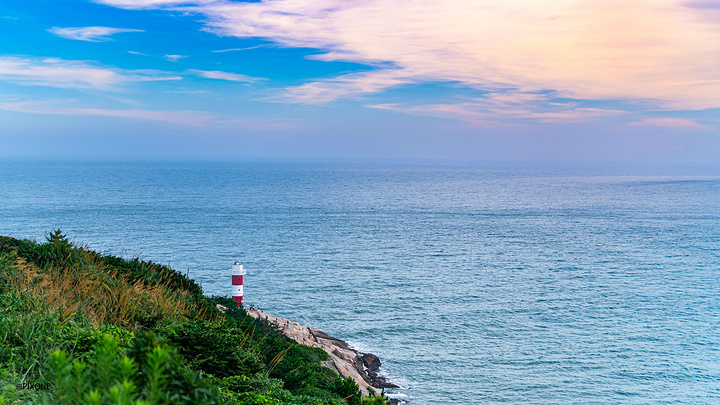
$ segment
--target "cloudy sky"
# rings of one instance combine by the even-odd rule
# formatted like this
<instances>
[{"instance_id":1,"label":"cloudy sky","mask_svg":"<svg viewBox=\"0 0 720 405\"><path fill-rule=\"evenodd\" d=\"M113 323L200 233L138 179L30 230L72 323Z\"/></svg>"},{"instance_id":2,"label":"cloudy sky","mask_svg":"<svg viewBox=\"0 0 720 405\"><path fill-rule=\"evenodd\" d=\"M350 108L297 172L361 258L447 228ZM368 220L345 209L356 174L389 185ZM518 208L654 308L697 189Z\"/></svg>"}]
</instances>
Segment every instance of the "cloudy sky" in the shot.
<instances>
[{"instance_id":1,"label":"cloudy sky","mask_svg":"<svg viewBox=\"0 0 720 405\"><path fill-rule=\"evenodd\" d=\"M720 162L720 0L516 0L266 0L249 2L220 0L0 0L0 158L192 158L411 159Z\"/></svg>"}]
</instances>

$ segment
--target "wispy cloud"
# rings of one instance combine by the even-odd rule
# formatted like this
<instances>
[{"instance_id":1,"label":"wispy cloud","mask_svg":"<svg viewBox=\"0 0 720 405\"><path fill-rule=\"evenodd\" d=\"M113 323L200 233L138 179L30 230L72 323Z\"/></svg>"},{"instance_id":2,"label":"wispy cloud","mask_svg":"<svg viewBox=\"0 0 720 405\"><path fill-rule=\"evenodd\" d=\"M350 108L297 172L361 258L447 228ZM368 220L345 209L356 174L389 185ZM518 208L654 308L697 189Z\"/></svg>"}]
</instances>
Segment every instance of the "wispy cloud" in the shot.
<instances>
[{"instance_id":1,"label":"wispy cloud","mask_svg":"<svg viewBox=\"0 0 720 405\"><path fill-rule=\"evenodd\" d=\"M128 75L135 81L140 82L168 81L181 81L183 77L173 72L167 72L149 69L140 69L138 70L127 70L123 72Z\"/></svg>"},{"instance_id":2,"label":"wispy cloud","mask_svg":"<svg viewBox=\"0 0 720 405\"><path fill-rule=\"evenodd\" d=\"M528 93L552 90L559 97L586 100L620 100L668 110L694 110L720 107L720 25L705 17L710 1L656 0L591 2L579 0L512 2L497 0L430 0L419 2L400 0L372 1L318 0L280 0L253 2L237 2L224 0L187 2L148 0L101 0L106 4L127 8L169 8L204 14L208 30L223 35L244 38L264 38L287 47L309 47L324 50L325 54L315 58L330 61L341 60L378 66L382 63L393 67L379 69L374 73L341 76L333 79L322 79L297 88L287 88L282 96L287 102L318 103L331 101L337 98L382 91L393 85L419 82L451 82L484 91L494 91L499 88L513 88Z\"/></svg>"},{"instance_id":3,"label":"wispy cloud","mask_svg":"<svg viewBox=\"0 0 720 405\"><path fill-rule=\"evenodd\" d=\"M167 123L181 126L198 127L203 125L214 117L214 115L206 112L198 111L161 111L137 109L112 109L77 107L65 107L49 102L12 102L8 103L0 103L0 109L7 111L36 114L63 115L100 116L134 119Z\"/></svg>"},{"instance_id":4,"label":"wispy cloud","mask_svg":"<svg viewBox=\"0 0 720 405\"><path fill-rule=\"evenodd\" d=\"M562 103L552 102L546 94L530 93L525 93L514 91L502 91L504 92L489 93L482 97L455 103L420 105L411 106L396 104L381 104L367 105L367 107L394 111L410 114L429 116L467 121L479 126L495 127L504 126L508 122L518 123L529 120L539 122L588 122L596 119L624 114L626 112L616 109L583 107L571 102Z\"/></svg>"},{"instance_id":5,"label":"wispy cloud","mask_svg":"<svg viewBox=\"0 0 720 405\"><path fill-rule=\"evenodd\" d=\"M187 71L191 74L210 79L223 80L237 82L252 83L265 80L264 78L254 77L242 74L220 71L210 71L191 69Z\"/></svg>"},{"instance_id":6,"label":"wispy cloud","mask_svg":"<svg viewBox=\"0 0 720 405\"><path fill-rule=\"evenodd\" d=\"M377 93L394 86L411 83L420 80L404 70L395 70L384 69L375 71L353 74L349 74L333 78L312 82L299 86L286 88L280 93L264 100L269 101L308 104L327 103L342 98L365 94Z\"/></svg>"},{"instance_id":7,"label":"wispy cloud","mask_svg":"<svg viewBox=\"0 0 720 405\"><path fill-rule=\"evenodd\" d=\"M210 3L215 0L92 0L97 3L111 5L115 7L127 9L148 9L168 7L193 4L205 4Z\"/></svg>"},{"instance_id":8,"label":"wispy cloud","mask_svg":"<svg viewBox=\"0 0 720 405\"><path fill-rule=\"evenodd\" d=\"M172 62L176 62L180 60L180 59L187 58L187 56L185 55L179 55L168 54L164 55L165 58L166 59Z\"/></svg>"},{"instance_id":9,"label":"wispy cloud","mask_svg":"<svg viewBox=\"0 0 720 405\"><path fill-rule=\"evenodd\" d=\"M264 45L258 45L249 47L241 48L233 48L217 50L212 51L210 52L217 53L231 52L238 51L242 51L256 49L264 47L266 47L266 45L262 44Z\"/></svg>"},{"instance_id":10,"label":"wispy cloud","mask_svg":"<svg viewBox=\"0 0 720 405\"><path fill-rule=\"evenodd\" d=\"M699 130L709 130L709 127L701 124L689 119L668 117L661 117L659 118L648 118L637 121L631 122L630 125L637 126L649 126L671 128L679 128Z\"/></svg>"},{"instance_id":11,"label":"wispy cloud","mask_svg":"<svg viewBox=\"0 0 720 405\"><path fill-rule=\"evenodd\" d=\"M96 26L92 26L88 27L68 27L66 28L54 27L48 30L50 32L65 39L78 40L92 42L112 41L111 35L120 33L137 32L144 32L144 30L135 29L119 28Z\"/></svg>"},{"instance_id":12,"label":"wispy cloud","mask_svg":"<svg viewBox=\"0 0 720 405\"><path fill-rule=\"evenodd\" d=\"M164 111L140 109L119 109L76 107L66 106L73 100L57 100L53 101L22 101L0 102L0 110L20 113L48 115L92 116L111 117L156 122L179 127L185 127L224 130L279 131L285 131L299 128L298 122L291 120L271 120L256 118L242 118L212 113L204 111L188 110L176 110Z\"/></svg>"},{"instance_id":13,"label":"wispy cloud","mask_svg":"<svg viewBox=\"0 0 720 405\"><path fill-rule=\"evenodd\" d=\"M200 95L211 94L211 92L207 90L167 90L166 93L179 94Z\"/></svg>"},{"instance_id":14,"label":"wispy cloud","mask_svg":"<svg viewBox=\"0 0 720 405\"><path fill-rule=\"evenodd\" d=\"M91 89L100 90L115 90L124 85L137 82L165 80L181 80L180 76L153 70L124 70L115 68L98 66L85 61L76 61L51 58L0 57L0 81L32 86L43 86L59 88Z\"/></svg>"}]
</instances>

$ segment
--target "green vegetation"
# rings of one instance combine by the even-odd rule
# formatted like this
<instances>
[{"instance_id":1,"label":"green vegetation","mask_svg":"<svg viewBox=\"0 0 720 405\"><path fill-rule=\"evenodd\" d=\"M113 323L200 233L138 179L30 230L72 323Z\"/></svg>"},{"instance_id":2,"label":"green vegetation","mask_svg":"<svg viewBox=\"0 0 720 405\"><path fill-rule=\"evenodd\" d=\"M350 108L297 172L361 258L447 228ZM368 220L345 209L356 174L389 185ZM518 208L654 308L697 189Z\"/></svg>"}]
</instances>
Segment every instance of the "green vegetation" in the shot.
<instances>
[{"instance_id":1,"label":"green vegetation","mask_svg":"<svg viewBox=\"0 0 720 405\"><path fill-rule=\"evenodd\" d=\"M129 260L100 254L72 243L57 229L42 243L0 236L0 404L231 404L264 405L294 404L301 405L379 405L387 403L384 397L361 398L357 384L351 379L343 378L320 363L329 356L321 349L300 345L284 336L276 325L250 317L229 298L206 298L195 282L168 267L136 259ZM225 313L218 311L216 303L229 307Z\"/></svg>"}]
</instances>

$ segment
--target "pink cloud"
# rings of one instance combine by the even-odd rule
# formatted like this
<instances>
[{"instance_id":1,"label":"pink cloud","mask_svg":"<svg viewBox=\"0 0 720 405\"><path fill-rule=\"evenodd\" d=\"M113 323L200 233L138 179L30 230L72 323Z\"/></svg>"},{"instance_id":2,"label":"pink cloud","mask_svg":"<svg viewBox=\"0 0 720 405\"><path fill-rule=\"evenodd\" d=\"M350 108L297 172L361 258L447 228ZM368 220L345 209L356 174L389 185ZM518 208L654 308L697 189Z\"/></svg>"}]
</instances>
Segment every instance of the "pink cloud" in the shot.
<instances>
[{"instance_id":1,"label":"pink cloud","mask_svg":"<svg viewBox=\"0 0 720 405\"><path fill-rule=\"evenodd\" d=\"M112 109L59 106L57 102L10 102L8 103L0 103L0 109L7 111L35 114L101 116L135 119L160 122L184 126L199 127L215 116L209 113L198 111L160 111L137 109Z\"/></svg>"},{"instance_id":2,"label":"pink cloud","mask_svg":"<svg viewBox=\"0 0 720 405\"><path fill-rule=\"evenodd\" d=\"M639 126L652 126L670 128L680 128L700 130L709 130L710 128L691 120L680 118L665 117L663 118L649 118L631 122L630 125Z\"/></svg>"},{"instance_id":3,"label":"pink cloud","mask_svg":"<svg viewBox=\"0 0 720 405\"><path fill-rule=\"evenodd\" d=\"M53 115L96 116L123 118L137 120L157 122L182 127L202 128L216 130L243 130L266 131L287 131L299 128L299 123L293 120L271 120L220 115L204 111L188 110L168 110L164 111L140 109L119 109L76 107L66 106L73 100L56 100L54 101L16 101L0 103L0 110L30 114Z\"/></svg>"},{"instance_id":4,"label":"pink cloud","mask_svg":"<svg viewBox=\"0 0 720 405\"><path fill-rule=\"evenodd\" d=\"M662 0L589 2L580 0L513 2L497 0L480 1L471 0L410 2L402 0L372 0L352 2L341 0L276 0L257 2L218 1L180 8L206 15L208 29L219 34L247 38L262 37L290 47L312 47L328 51L316 59L350 61L369 64L390 63L394 68L359 78L351 75L322 80L285 92L289 102L294 96L302 103L331 101L334 90L339 98L387 89L388 74L396 81L410 83L417 80L458 82L479 89L516 88L528 93L552 89L560 97L583 99L620 99L640 102L667 109L688 110L720 107L720 26L703 19L703 11L686 6L682 0ZM145 2L151 7L155 0ZM113 5L116 0L104 0Z\"/></svg>"},{"instance_id":5,"label":"pink cloud","mask_svg":"<svg viewBox=\"0 0 720 405\"><path fill-rule=\"evenodd\" d=\"M256 2L242 2L223 0L99 0L105 4L126 8L160 8L203 14L208 32L241 38L262 38L283 46L321 49L323 53L311 58L323 61L348 61L374 66L372 71L318 79L302 85L286 88L268 100L292 103L326 103L338 99L383 92L395 86L428 82L447 82L495 94L494 99L474 100L466 103L413 106L378 104L373 107L436 116L450 116L474 122L486 122L489 113L497 117L512 116L545 121L582 121L621 113L614 109L585 109L552 103L537 94L550 91L555 97L583 100L607 100L634 104L644 110L700 110L720 107L720 24L710 15L717 2L709 0L670 0L606 1L558 0L517 2L500 0L416 0L267 0Z\"/></svg>"},{"instance_id":6,"label":"pink cloud","mask_svg":"<svg viewBox=\"0 0 720 405\"><path fill-rule=\"evenodd\" d=\"M542 94L513 92L490 93L483 97L452 104L440 104L409 106L394 104L384 104L368 105L368 107L395 111L404 113L462 120L481 126L494 127L501 126L503 120L510 118L514 121L521 120L532 120L542 122L587 122L600 118L625 114L623 110L596 108L579 107L574 103L548 103L546 95Z\"/></svg>"}]
</instances>

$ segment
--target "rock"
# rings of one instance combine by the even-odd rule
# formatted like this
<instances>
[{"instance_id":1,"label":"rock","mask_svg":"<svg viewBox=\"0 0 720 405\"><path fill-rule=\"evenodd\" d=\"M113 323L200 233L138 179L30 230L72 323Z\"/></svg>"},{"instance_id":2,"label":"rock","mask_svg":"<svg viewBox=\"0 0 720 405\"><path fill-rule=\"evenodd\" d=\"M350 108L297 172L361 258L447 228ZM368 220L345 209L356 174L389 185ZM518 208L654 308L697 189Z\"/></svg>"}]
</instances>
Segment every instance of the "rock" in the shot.
<instances>
[{"instance_id":1,"label":"rock","mask_svg":"<svg viewBox=\"0 0 720 405\"><path fill-rule=\"evenodd\" d=\"M381 363L380 359L375 355L371 353L361 353L361 357L364 365L368 370L378 373L380 369Z\"/></svg>"},{"instance_id":2,"label":"rock","mask_svg":"<svg viewBox=\"0 0 720 405\"><path fill-rule=\"evenodd\" d=\"M320 330L303 326L297 323L257 310L247 310L248 314L256 318L263 318L279 326L286 335L301 344L322 348L328 353L329 359L322 364L333 370L345 378L349 377L354 379L360 388L364 396L368 395L370 390L374 388L397 388L399 387L389 382L383 377L378 375L381 363L378 357L370 353L361 354L352 348L344 341L331 336Z\"/></svg>"},{"instance_id":3,"label":"rock","mask_svg":"<svg viewBox=\"0 0 720 405\"><path fill-rule=\"evenodd\" d=\"M388 382L386 378L378 374L381 366L381 362L379 358L375 355L371 353L360 353L360 357L364 366L366 370L366 373L369 378L371 386L377 388L400 388L396 385Z\"/></svg>"},{"instance_id":4,"label":"rock","mask_svg":"<svg viewBox=\"0 0 720 405\"><path fill-rule=\"evenodd\" d=\"M308 327L308 329L318 342L328 345L336 346L344 350L352 350L346 342L336 338L329 335L324 332L317 329Z\"/></svg>"},{"instance_id":5,"label":"rock","mask_svg":"<svg viewBox=\"0 0 720 405\"><path fill-rule=\"evenodd\" d=\"M380 376L376 376L376 377L372 379L371 383L373 387L378 388L400 388L399 386L390 382L384 377Z\"/></svg>"}]
</instances>

